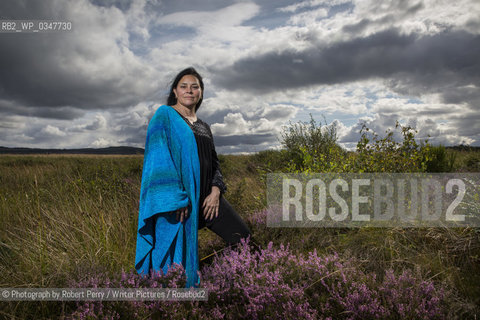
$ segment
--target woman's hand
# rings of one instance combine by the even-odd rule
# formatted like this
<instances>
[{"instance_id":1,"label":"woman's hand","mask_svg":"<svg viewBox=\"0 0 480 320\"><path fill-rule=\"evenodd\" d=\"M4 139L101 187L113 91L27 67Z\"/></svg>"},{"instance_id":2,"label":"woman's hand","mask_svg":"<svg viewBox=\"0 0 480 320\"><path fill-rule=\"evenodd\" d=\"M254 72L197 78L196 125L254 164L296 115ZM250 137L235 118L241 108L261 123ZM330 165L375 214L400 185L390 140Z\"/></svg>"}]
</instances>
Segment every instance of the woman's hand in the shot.
<instances>
[{"instance_id":1,"label":"woman's hand","mask_svg":"<svg viewBox=\"0 0 480 320\"><path fill-rule=\"evenodd\" d=\"M216 186L212 186L212 190L211 192L205 199L202 206L205 220L208 220L218 217L219 201L220 193L220 189Z\"/></svg>"},{"instance_id":2,"label":"woman's hand","mask_svg":"<svg viewBox=\"0 0 480 320\"><path fill-rule=\"evenodd\" d=\"M183 221L187 219L188 215L188 206L185 207L177 210L176 211L176 216L177 220L179 220L182 224L183 222Z\"/></svg>"}]
</instances>

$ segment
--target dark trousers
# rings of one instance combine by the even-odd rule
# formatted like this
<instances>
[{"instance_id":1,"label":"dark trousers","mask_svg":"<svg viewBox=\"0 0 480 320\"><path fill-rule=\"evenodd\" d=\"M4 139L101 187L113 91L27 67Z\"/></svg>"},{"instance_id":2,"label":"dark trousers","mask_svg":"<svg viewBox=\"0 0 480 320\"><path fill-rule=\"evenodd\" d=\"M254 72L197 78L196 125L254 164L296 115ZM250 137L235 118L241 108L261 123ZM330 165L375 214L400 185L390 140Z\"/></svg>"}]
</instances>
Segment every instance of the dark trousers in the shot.
<instances>
[{"instance_id":1,"label":"dark trousers","mask_svg":"<svg viewBox=\"0 0 480 320\"><path fill-rule=\"evenodd\" d=\"M245 238L252 234L251 232L245 223L235 210L231 206L225 198L221 195L219 202L219 212L218 217L214 217L210 220L205 220L203 214L203 210L199 210L199 229L207 227L219 236L229 245L233 245L239 243L241 238Z\"/></svg>"}]
</instances>

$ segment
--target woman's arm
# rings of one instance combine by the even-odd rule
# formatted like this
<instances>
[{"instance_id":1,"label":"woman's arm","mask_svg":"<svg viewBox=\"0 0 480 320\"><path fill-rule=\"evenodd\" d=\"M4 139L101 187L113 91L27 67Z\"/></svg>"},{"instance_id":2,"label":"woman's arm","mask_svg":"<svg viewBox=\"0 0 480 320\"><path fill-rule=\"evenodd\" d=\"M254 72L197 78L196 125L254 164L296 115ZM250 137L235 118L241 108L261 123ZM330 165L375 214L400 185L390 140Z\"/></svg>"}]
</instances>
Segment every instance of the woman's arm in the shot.
<instances>
[{"instance_id":1,"label":"woman's arm","mask_svg":"<svg viewBox=\"0 0 480 320\"><path fill-rule=\"evenodd\" d=\"M213 136L211 132L209 125L205 126L208 128L210 138L212 139L212 168L214 173L212 180L212 188L211 192L205 199L203 204L202 204L204 216L206 220L212 219L214 217L218 217L219 199L221 195L225 193L227 188L223 180L223 176L220 169L220 164L215 148L213 141Z\"/></svg>"}]
</instances>

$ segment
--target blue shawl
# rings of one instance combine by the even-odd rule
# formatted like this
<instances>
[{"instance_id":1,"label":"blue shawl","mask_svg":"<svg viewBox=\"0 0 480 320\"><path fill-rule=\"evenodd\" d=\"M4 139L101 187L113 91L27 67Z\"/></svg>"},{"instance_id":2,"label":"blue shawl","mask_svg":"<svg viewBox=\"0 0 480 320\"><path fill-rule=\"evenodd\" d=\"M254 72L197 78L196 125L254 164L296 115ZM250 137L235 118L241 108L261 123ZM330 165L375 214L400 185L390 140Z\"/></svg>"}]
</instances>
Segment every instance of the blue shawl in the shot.
<instances>
[{"instance_id":1,"label":"blue shawl","mask_svg":"<svg viewBox=\"0 0 480 320\"><path fill-rule=\"evenodd\" d=\"M175 263L183 265L187 276L187 287L198 286L200 282L198 274L198 207L200 188L200 169L197 146L193 132L185 121L172 107L164 105L158 109L148 125L145 149L140 198L135 264L136 271L141 274L148 274L151 270L166 273L169 267ZM176 214L171 212L189 205L189 217L181 224L176 218Z\"/></svg>"}]
</instances>

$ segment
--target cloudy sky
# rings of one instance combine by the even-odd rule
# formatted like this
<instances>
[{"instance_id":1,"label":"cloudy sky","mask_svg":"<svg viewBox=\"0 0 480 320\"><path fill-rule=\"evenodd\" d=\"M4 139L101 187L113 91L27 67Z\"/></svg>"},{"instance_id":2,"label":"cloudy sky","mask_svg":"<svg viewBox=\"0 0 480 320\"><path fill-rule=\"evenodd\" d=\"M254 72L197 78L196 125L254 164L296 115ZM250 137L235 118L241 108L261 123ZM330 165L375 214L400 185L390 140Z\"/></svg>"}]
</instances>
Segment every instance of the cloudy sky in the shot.
<instances>
[{"instance_id":1,"label":"cloudy sky","mask_svg":"<svg viewBox=\"0 0 480 320\"><path fill-rule=\"evenodd\" d=\"M268 0L243 1L213 0L2 0L0 4L0 19L62 20L72 22L72 31L49 33L0 33L0 146L58 148L101 147L125 145L143 147L148 122L158 106L164 103L170 82L183 67L194 66L203 75L205 82L204 102L197 115L211 125L218 153L250 152L278 147L280 129L291 121L308 121L310 113L316 120L337 124L340 142L346 147L356 146L362 122L379 133L394 127L396 121L416 127L420 138L430 137L430 141L447 145L466 144L480 146L480 2L476 0L399 0L385 1L363 0L312 0L302 1Z\"/></svg>"}]
</instances>

